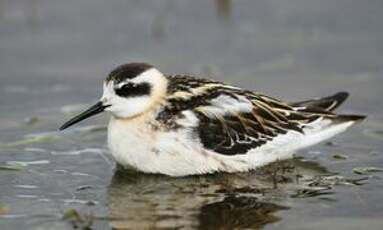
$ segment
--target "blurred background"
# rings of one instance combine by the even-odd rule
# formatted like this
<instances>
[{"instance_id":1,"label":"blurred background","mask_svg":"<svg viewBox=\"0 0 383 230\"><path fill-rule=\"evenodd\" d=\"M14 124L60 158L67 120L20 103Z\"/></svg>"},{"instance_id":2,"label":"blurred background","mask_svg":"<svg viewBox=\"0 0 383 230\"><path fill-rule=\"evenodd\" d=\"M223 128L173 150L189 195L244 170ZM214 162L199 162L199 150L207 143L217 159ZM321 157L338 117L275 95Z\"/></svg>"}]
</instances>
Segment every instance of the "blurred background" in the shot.
<instances>
[{"instance_id":1,"label":"blurred background","mask_svg":"<svg viewBox=\"0 0 383 230\"><path fill-rule=\"evenodd\" d=\"M34 111L46 106L77 102L87 103L99 95L101 82L112 68L120 64L133 61L147 61L167 73L195 73L222 80L251 89L290 99L330 94L338 90L350 90L353 94L353 101L357 103L368 99L362 92L378 91L382 77L383 41L382 1L376 0L362 1L339 0L311 1L303 0L233 1L229 0L191 1L162 0L158 1L114 1L82 0L78 1L0 0L0 76L2 88L0 102L2 112L12 108L29 106L27 111ZM58 90L48 96L26 95L19 91L24 87L30 87L41 93L48 90ZM376 100L376 107L382 107L382 101Z\"/></svg>"},{"instance_id":2,"label":"blurred background","mask_svg":"<svg viewBox=\"0 0 383 230\"><path fill-rule=\"evenodd\" d=\"M369 120L341 137L338 141L352 144L329 150L323 146L310 151L317 161L317 152L340 152L350 155L351 160L335 164L326 158L320 160L326 167L349 174L354 166L367 166L382 167L383 112L383 1L377 0L358 1L350 0L262 0L258 1L206 0L132 0L128 1L120 0L0 0L0 166L7 170L0 170L0 227L15 228L26 227L32 221L34 226L45 226L44 215L55 213L47 219L58 221L58 217L68 208L83 208L88 200L99 200L93 212L102 216L108 214L107 187L113 175L113 163L101 156L106 152L105 133L106 115L84 122L82 127L60 134L55 131L68 118L98 99L102 92L102 81L113 68L123 63L141 61L151 63L166 73L191 73L223 81L290 101L328 95L340 91L349 91L352 95L341 112L368 114ZM361 216L360 203L355 203L354 190L337 193L338 204L319 213L341 213L341 218ZM362 189L372 192L367 197L362 195L363 212L370 217L382 214L383 207L376 202L383 184L377 179ZM283 212L281 225L285 227L300 215L309 214L304 203L300 203L298 209ZM91 189L75 190L84 185L89 185ZM316 219L318 225L329 222L321 222L322 215ZM373 227L381 226L379 220Z\"/></svg>"}]
</instances>

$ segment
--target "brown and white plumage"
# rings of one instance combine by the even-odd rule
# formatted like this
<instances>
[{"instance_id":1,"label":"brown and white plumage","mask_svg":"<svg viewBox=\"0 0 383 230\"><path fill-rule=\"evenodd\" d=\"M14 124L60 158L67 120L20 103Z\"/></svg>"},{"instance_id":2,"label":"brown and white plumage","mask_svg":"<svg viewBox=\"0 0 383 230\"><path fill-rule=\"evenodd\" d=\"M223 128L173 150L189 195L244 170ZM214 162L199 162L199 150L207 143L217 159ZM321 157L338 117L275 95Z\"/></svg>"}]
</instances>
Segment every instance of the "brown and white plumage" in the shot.
<instances>
[{"instance_id":1,"label":"brown and white plumage","mask_svg":"<svg viewBox=\"0 0 383 230\"><path fill-rule=\"evenodd\" d=\"M294 151L312 145L329 138L343 131L356 122L362 120L365 116L353 115L338 115L332 112L347 98L348 94L343 92L329 97L293 103L287 103L277 99L212 80L183 75L166 76L150 65L142 63L131 63L119 67L110 74L104 84L104 94L99 103L98 107L111 112L112 116L108 131L108 141L113 156L119 164L145 172L165 174L175 176L209 173L220 171L233 172L250 170L273 161L290 157ZM64 124L63 128L81 120L81 116ZM101 112L92 107L91 111Z\"/></svg>"}]
</instances>

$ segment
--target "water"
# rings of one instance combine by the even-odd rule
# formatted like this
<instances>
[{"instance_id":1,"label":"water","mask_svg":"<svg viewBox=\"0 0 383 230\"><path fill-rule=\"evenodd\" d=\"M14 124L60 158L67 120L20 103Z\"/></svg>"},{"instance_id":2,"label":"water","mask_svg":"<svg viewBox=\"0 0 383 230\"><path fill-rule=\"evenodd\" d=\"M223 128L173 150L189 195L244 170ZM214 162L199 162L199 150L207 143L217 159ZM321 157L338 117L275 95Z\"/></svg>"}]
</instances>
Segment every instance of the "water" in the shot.
<instances>
[{"instance_id":1,"label":"water","mask_svg":"<svg viewBox=\"0 0 383 230\"><path fill-rule=\"evenodd\" d=\"M224 0L208 1L84 1L0 0L0 229L71 229L75 226L97 229L120 228L200 228L209 229L254 228L277 229L382 229L383 205L381 201L382 171L360 176L352 171L357 167L383 167L383 108L381 87L383 82L383 22L381 1L301 1L297 0L237 1ZM341 112L367 114L369 119L331 141L297 153L305 158L276 164L259 171L243 174L232 174L179 178L116 172L114 164L107 154L105 125L108 120L105 114L60 134L57 129L66 119L95 101L101 95L101 82L110 70L117 65L131 61L146 61L154 64L166 73L195 73L289 100L295 100L328 95L345 89L351 93L350 100L342 107Z\"/></svg>"}]
</instances>

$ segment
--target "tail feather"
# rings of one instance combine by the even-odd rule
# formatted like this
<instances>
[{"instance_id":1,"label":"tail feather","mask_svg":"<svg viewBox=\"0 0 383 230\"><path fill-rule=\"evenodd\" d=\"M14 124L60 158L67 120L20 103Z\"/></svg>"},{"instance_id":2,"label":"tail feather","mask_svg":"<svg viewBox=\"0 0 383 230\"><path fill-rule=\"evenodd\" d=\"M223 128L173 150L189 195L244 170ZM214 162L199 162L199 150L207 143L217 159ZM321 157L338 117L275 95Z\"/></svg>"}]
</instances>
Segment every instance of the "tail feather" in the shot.
<instances>
[{"instance_id":1,"label":"tail feather","mask_svg":"<svg viewBox=\"0 0 383 230\"><path fill-rule=\"evenodd\" d=\"M328 97L312 99L313 100L308 100L297 102L296 102L289 104L293 107L302 107L315 109L319 109L327 111L332 111L339 107L344 101L348 98L349 94L348 92L339 92L329 97Z\"/></svg>"},{"instance_id":2,"label":"tail feather","mask_svg":"<svg viewBox=\"0 0 383 230\"><path fill-rule=\"evenodd\" d=\"M367 117L364 115L346 115L340 114L342 115L338 115L333 118L332 117L333 124L337 124L347 122L351 122L358 123L364 120Z\"/></svg>"},{"instance_id":3,"label":"tail feather","mask_svg":"<svg viewBox=\"0 0 383 230\"><path fill-rule=\"evenodd\" d=\"M359 115L337 115L333 117L329 117L315 121L305 129L304 130L305 135L304 140L299 147L299 149L311 146L328 139L338 134L343 132L347 129L353 125L362 121L367 116Z\"/></svg>"}]
</instances>

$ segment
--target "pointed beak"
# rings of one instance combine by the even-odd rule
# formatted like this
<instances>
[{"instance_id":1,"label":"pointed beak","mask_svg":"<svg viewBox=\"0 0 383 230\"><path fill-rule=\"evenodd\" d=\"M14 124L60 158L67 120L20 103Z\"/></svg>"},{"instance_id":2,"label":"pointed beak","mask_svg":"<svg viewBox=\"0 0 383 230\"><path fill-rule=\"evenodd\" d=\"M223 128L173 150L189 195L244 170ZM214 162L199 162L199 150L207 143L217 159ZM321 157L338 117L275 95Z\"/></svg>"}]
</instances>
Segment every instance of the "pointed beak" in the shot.
<instances>
[{"instance_id":1,"label":"pointed beak","mask_svg":"<svg viewBox=\"0 0 383 230\"><path fill-rule=\"evenodd\" d=\"M102 105L104 104L100 101L98 102L85 111L71 119L62 125L59 129L60 131L65 129L83 120L92 116L100 113L104 111L106 107L110 106L108 105Z\"/></svg>"}]
</instances>

